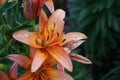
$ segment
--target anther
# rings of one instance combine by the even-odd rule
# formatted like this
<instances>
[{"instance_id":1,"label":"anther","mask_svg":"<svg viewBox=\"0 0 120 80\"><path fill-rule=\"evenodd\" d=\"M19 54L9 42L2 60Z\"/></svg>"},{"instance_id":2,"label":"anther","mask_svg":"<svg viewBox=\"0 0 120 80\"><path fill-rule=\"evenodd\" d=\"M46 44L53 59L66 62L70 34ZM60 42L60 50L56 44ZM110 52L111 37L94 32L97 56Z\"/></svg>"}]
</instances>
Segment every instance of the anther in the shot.
<instances>
[{"instance_id":1,"label":"anther","mask_svg":"<svg viewBox=\"0 0 120 80\"><path fill-rule=\"evenodd\" d=\"M63 43L67 40L65 39L63 39L62 42Z\"/></svg>"},{"instance_id":2,"label":"anther","mask_svg":"<svg viewBox=\"0 0 120 80\"><path fill-rule=\"evenodd\" d=\"M54 24L54 30L55 28L55 22Z\"/></svg>"},{"instance_id":3,"label":"anther","mask_svg":"<svg viewBox=\"0 0 120 80\"><path fill-rule=\"evenodd\" d=\"M57 31L57 35L59 38L59 33Z\"/></svg>"},{"instance_id":4,"label":"anther","mask_svg":"<svg viewBox=\"0 0 120 80\"><path fill-rule=\"evenodd\" d=\"M42 43L41 39L37 38L36 40L38 44L39 42L40 46Z\"/></svg>"},{"instance_id":5,"label":"anther","mask_svg":"<svg viewBox=\"0 0 120 80\"><path fill-rule=\"evenodd\" d=\"M49 40L49 36L47 36L47 42Z\"/></svg>"}]
</instances>

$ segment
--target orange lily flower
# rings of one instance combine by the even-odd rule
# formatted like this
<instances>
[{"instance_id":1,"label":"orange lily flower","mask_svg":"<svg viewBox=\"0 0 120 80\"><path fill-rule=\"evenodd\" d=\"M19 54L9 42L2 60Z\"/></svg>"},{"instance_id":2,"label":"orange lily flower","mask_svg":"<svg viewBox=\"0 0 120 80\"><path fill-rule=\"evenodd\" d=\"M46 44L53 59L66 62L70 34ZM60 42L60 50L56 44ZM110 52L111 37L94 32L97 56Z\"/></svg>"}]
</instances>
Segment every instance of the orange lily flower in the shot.
<instances>
[{"instance_id":1,"label":"orange lily flower","mask_svg":"<svg viewBox=\"0 0 120 80\"><path fill-rule=\"evenodd\" d=\"M14 63L11 68L10 71L10 72L9 76L2 71L0 69L0 80L16 80L17 76L17 71L18 65L15 63Z\"/></svg>"},{"instance_id":2,"label":"orange lily flower","mask_svg":"<svg viewBox=\"0 0 120 80\"><path fill-rule=\"evenodd\" d=\"M40 31L38 32L30 32L26 30L19 31L13 34L13 38L30 46L37 48L40 48L36 50L38 51L37 52L34 57L31 68L31 71L34 72L38 69L48 56L50 55L55 59L68 70L71 71L72 71L73 66L69 56L66 52L62 46L61 40L60 40L63 35L64 22L63 20L65 16L65 12L63 10L59 9L54 12L53 13L48 20L47 16L44 11L41 11L40 18L39 17L40 21Z\"/></svg>"},{"instance_id":3,"label":"orange lily flower","mask_svg":"<svg viewBox=\"0 0 120 80\"><path fill-rule=\"evenodd\" d=\"M54 9L53 0L23 0L23 2L24 14L27 19L31 20L38 16L41 9L44 4L47 6L51 13L55 10Z\"/></svg>"},{"instance_id":4,"label":"orange lily flower","mask_svg":"<svg viewBox=\"0 0 120 80\"><path fill-rule=\"evenodd\" d=\"M31 72L30 68L31 66L30 62L31 64L33 59L33 57L36 55L34 53L38 52L36 51L37 49L31 47L30 50L30 58L29 58L26 56L21 55L17 54L12 54L7 56L7 58L19 64L23 67L27 69L28 71L24 73L15 80L73 80L73 78L67 74L61 71L56 70L52 68L57 63L56 60L55 60L49 56L46 60L45 62L44 60L44 62L38 70L34 72Z\"/></svg>"}]
</instances>

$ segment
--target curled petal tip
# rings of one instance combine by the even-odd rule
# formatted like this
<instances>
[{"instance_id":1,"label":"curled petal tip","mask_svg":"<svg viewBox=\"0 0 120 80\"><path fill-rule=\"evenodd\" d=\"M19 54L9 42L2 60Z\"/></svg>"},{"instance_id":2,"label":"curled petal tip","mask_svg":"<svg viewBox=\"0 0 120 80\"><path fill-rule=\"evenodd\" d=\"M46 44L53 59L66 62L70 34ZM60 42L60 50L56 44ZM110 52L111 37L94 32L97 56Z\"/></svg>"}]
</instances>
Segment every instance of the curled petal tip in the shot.
<instances>
[{"instance_id":1,"label":"curled petal tip","mask_svg":"<svg viewBox=\"0 0 120 80\"><path fill-rule=\"evenodd\" d=\"M88 59L87 58L77 54L69 54L71 58L72 59L76 61L80 62L84 64L92 64L92 62Z\"/></svg>"},{"instance_id":2,"label":"curled petal tip","mask_svg":"<svg viewBox=\"0 0 120 80\"><path fill-rule=\"evenodd\" d=\"M71 73L73 71L73 66L68 69Z\"/></svg>"},{"instance_id":3,"label":"curled petal tip","mask_svg":"<svg viewBox=\"0 0 120 80\"><path fill-rule=\"evenodd\" d=\"M88 64L92 64L92 63L89 59Z\"/></svg>"}]
</instances>

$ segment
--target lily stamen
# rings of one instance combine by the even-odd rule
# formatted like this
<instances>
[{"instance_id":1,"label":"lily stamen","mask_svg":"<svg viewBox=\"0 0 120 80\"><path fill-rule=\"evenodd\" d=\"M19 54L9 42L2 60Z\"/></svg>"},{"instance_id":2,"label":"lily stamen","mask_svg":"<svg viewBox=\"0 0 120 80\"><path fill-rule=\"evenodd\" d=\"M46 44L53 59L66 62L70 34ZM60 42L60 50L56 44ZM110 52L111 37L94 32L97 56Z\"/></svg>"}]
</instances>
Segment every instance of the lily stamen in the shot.
<instances>
[{"instance_id":1,"label":"lily stamen","mask_svg":"<svg viewBox=\"0 0 120 80\"><path fill-rule=\"evenodd\" d=\"M41 45L42 44L42 40L38 38L37 37L36 42Z\"/></svg>"}]
</instances>

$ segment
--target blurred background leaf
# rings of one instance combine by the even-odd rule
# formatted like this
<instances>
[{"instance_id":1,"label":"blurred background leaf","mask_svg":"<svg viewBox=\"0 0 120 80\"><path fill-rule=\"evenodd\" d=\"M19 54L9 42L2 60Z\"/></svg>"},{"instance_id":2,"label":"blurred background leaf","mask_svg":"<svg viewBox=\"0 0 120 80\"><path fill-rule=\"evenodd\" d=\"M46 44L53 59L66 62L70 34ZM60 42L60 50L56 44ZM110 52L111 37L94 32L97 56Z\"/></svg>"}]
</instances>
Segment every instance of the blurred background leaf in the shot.
<instances>
[{"instance_id":1,"label":"blurred background leaf","mask_svg":"<svg viewBox=\"0 0 120 80\"><path fill-rule=\"evenodd\" d=\"M120 62L120 41L119 43L120 37L120 1L118 0L80 0L68 0L68 7L69 15L66 20L69 22L67 24L69 31L77 31L85 33L88 37L88 38L84 45L85 45L84 50L85 48L85 55L91 59L93 63L91 67L92 68L87 70L92 72L89 74L93 76L93 80L119 80L119 76L120 72L115 72L116 67L118 67ZM106 75L111 75L106 77L105 77ZM113 73L111 72L112 70L113 72ZM114 74L115 73L117 74Z\"/></svg>"}]
</instances>

